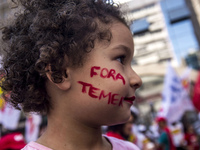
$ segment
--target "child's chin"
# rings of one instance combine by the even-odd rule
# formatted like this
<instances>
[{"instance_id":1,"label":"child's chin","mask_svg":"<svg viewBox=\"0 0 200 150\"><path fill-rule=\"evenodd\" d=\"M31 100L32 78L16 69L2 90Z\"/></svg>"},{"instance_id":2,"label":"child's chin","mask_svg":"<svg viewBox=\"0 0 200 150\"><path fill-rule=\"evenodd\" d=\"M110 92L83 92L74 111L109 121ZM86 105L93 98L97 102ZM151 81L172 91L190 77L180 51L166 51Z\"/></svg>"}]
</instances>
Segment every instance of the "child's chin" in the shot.
<instances>
[{"instance_id":1,"label":"child's chin","mask_svg":"<svg viewBox=\"0 0 200 150\"><path fill-rule=\"evenodd\" d=\"M113 121L106 124L104 125L110 126L114 125L121 124L125 123L129 120L130 116L126 116L128 117L119 118L117 121L117 119Z\"/></svg>"}]
</instances>

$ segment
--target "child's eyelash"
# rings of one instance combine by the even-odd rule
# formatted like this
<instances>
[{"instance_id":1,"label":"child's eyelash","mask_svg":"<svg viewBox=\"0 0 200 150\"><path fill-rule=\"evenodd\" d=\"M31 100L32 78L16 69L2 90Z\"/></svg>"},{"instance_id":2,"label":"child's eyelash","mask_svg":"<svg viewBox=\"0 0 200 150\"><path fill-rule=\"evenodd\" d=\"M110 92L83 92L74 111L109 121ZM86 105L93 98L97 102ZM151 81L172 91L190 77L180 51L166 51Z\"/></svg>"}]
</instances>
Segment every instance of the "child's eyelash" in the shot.
<instances>
[{"instance_id":1,"label":"child's eyelash","mask_svg":"<svg viewBox=\"0 0 200 150\"><path fill-rule=\"evenodd\" d=\"M124 61L126 57L125 55L121 55L121 56L116 57L116 60L120 62L122 64L124 64Z\"/></svg>"}]
</instances>

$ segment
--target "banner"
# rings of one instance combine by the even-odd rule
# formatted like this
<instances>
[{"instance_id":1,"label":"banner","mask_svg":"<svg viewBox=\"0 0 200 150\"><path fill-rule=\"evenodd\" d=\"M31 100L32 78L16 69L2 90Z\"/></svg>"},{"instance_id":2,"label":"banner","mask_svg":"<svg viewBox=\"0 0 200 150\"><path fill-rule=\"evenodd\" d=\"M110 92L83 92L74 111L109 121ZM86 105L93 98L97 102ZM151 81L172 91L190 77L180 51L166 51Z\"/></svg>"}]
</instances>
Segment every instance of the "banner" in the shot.
<instances>
[{"instance_id":1,"label":"banner","mask_svg":"<svg viewBox=\"0 0 200 150\"><path fill-rule=\"evenodd\" d=\"M17 110L7 103L6 103L4 107L1 111L1 119L0 119L2 124L4 127L5 128L11 130L13 130L17 128L20 117L20 113L22 113L18 110Z\"/></svg>"},{"instance_id":2,"label":"banner","mask_svg":"<svg viewBox=\"0 0 200 150\"><path fill-rule=\"evenodd\" d=\"M186 73L183 74L182 81L181 79L176 73L175 71L170 64L169 64L167 68L167 71L164 82L164 86L162 94L163 97L162 101L162 105L161 110L158 115L160 115L166 118L170 124L171 123L180 120L185 111L190 110L194 110L194 108L188 94L188 90L184 88L182 84L184 78L185 81ZM188 71L187 71L188 73L190 72Z\"/></svg>"},{"instance_id":3,"label":"banner","mask_svg":"<svg viewBox=\"0 0 200 150\"><path fill-rule=\"evenodd\" d=\"M22 113L18 110L17 110L7 103L5 101L2 96L3 91L2 90L0 87L0 122L3 126L5 128L11 130L13 130L17 128L20 117L20 113Z\"/></svg>"},{"instance_id":4,"label":"banner","mask_svg":"<svg viewBox=\"0 0 200 150\"><path fill-rule=\"evenodd\" d=\"M189 68L185 69L185 71L181 74L180 79L181 79L181 83L183 87L187 92L189 95L190 89L190 78L191 70L192 69Z\"/></svg>"},{"instance_id":5,"label":"banner","mask_svg":"<svg viewBox=\"0 0 200 150\"><path fill-rule=\"evenodd\" d=\"M5 109L5 104L4 100L0 98L0 106L1 104L0 111L0 124L2 124L3 116Z\"/></svg>"},{"instance_id":6,"label":"banner","mask_svg":"<svg viewBox=\"0 0 200 150\"><path fill-rule=\"evenodd\" d=\"M42 117L39 115L35 114L31 114L27 117L25 125L25 138L27 143L29 143L31 141L36 141L38 139L39 133L40 125L42 121Z\"/></svg>"}]
</instances>

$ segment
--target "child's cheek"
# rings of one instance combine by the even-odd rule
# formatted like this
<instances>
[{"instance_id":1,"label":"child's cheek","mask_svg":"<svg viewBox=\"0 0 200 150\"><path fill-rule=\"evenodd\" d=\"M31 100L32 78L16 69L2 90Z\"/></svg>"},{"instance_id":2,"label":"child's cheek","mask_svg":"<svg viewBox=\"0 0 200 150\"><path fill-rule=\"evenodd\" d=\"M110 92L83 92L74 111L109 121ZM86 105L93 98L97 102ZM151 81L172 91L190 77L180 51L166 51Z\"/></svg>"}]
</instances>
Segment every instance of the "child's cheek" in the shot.
<instances>
[{"instance_id":1,"label":"child's cheek","mask_svg":"<svg viewBox=\"0 0 200 150\"><path fill-rule=\"evenodd\" d=\"M102 68L99 66L92 66L90 72L90 77L92 78L96 76L99 76L101 78L105 78L110 79L115 81L119 81L118 80L122 82L122 83L124 86L126 82L125 81L124 77L119 73L117 73L115 69Z\"/></svg>"},{"instance_id":2,"label":"child's cheek","mask_svg":"<svg viewBox=\"0 0 200 150\"><path fill-rule=\"evenodd\" d=\"M94 85L90 83L83 81L78 81L78 85L79 83L81 87L81 92L84 94L86 94L92 98L95 99L102 100L106 100L108 105L109 104L121 106L123 106L122 103L124 98L122 93L117 93L119 90L116 90L116 86L117 88L122 88L126 86L125 84L126 84L125 78L119 73L114 70L116 69L111 69L105 68L98 66L92 66L90 70L90 77L88 78L94 78L98 79L99 78L109 80L111 80L112 82L104 82L109 84L102 86L106 88L106 89L106 90L99 87L97 87L97 84ZM113 83L113 81L117 83L112 87L114 88L111 89L107 88L111 84ZM117 84L117 87L116 85Z\"/></svg>"},{"instance_id":3,"label":"child's cheek","mask_svg":"<svg viewBox=\"0 0 200 150\"><path fill-rule=\"evenodd\" d=\"M81 85L81 92L88 95L90 97L94 99L101 100L105 101L106 99L107 103L108 104L122 106L123 106L123 101L124 97L119 94L115 93L111 91L106 91L102 89L98 88L91 84L86 82L80 81L77 82Z\"/></svg>"}]
</instances>

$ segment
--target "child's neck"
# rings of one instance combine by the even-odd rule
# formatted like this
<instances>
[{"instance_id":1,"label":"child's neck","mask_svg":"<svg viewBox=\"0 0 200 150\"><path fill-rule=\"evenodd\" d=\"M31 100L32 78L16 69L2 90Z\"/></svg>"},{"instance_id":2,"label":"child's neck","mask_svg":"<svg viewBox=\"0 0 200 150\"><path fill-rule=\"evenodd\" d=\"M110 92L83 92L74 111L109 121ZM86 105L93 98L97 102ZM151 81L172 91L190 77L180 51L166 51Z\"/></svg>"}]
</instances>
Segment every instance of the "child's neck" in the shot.
<instances>
[{"instance_id":1,"label":"child's neck","mask_svg":"<svg viewBox=\"0 0 200 150\"><path fill-rule=\"evenodd\" d=\"M48 119L48 124L47 129L43 135L39 138L37 142L41 144L54 150L66 150L68 149L73 150L82 149L103 150L111 150L112 148L111 144L103 137L102 138L101 127L91 127L81 123L73 119L62 120L58 118L50 117Z\"/></svg>"}]
</instances>

